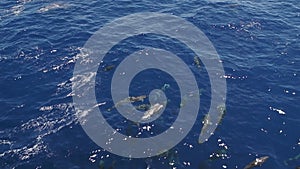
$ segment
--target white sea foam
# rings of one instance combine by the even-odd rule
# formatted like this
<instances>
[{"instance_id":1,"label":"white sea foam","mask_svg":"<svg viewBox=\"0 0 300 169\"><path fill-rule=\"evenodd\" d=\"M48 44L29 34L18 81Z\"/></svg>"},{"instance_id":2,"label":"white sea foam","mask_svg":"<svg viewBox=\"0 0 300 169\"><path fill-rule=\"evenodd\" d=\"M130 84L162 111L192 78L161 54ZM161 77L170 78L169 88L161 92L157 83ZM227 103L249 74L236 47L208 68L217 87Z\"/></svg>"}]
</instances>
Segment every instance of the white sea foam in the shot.
<instances>
[{"instance_id":1,"label":"white sea foam","mask_svg":"<svg viewBox=\"0 0 300 169\"><path fill-rule=\"evenodd\" d=\"M282 110L276 108L270 107L269 108L270 110L278 112L278 114L285 115L286 113Z\"/></svg>"}]
</instances>

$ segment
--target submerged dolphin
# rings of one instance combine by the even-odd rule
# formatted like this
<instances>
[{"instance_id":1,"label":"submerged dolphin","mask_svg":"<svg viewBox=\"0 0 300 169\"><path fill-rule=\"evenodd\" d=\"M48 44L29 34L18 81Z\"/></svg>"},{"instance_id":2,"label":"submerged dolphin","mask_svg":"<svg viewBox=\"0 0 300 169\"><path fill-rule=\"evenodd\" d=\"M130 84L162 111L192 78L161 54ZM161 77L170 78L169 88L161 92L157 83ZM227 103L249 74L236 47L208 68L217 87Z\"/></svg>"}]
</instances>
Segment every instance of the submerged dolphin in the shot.
<instances>
[{"instance_id":1,"label":"submerged dolphin","mask_svg":"<svg viewBox=\"0 0 300 169\"><path fill-rule=\"evenodd\" d=\"M203 121L202 120L203 125L198 139L198 143L200 144L208 140L206 139L204 139L206 135L210 135L214 134L209 132L211 132L211 126L215 125L217 126L221 121L223 117L226 112L226 108L225 104L220 104L222 105L217 106L216 111L218 111L218 113L216 114L209 114L211 113L206 114ZM215 122L217 123L214 123Z\"/></svg>"},{"instance_id":2,"label":"submerged dolphin","mask_svg":"<svg viewBox=\"0 0 300 169\"><path fill-rule=\"evenodd\" d=\"M65 4L57 3L53 3L51 4L50 4L46 6L39 9L38 12L41 13L46 12L50 10L62 8L66 8L67 6Z\"/></svg>"},{"instance_id":3,"label":"submerged dolphin","mask_svg":"<svg viewBox=\"0 0 300 169\"><path fill-rule=\"evenodd\" d=\"M145 95L140 95L142 96L138 96L134 97L135 96L130 96L116 103L113 107L108 109L108 111L110 111L115 108L123 104L127 103L131 103L140 101L144 101L145 97L146 98L148 97Z\"/></svg>"}]
</instances>

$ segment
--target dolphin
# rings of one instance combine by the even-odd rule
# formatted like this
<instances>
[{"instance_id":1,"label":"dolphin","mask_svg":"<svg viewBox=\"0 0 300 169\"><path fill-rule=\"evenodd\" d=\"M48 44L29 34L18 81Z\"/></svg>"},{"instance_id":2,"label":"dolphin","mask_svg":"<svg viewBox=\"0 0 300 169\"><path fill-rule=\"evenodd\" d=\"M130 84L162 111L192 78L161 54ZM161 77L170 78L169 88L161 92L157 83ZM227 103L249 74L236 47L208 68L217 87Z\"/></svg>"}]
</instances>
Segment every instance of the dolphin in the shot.
<instances>
[{"instance_id":1,"label":"dolphin","mask_svg":"<svg viewBox=\"0 0 300 169\"><path fill-rule=\"evenodd\" d=\"M152 105L148 111L146 111L142 117L142 120L148 120L150 118L155 114L161 110L164 106L161 104L157 103L153 105L153 107Z\"/></svg>"},{"instance_id":2,"label":"dolphin","mask_svg":"<svg viewBox=\"0 0 300 169\"><path fill-rule=\"evenodd\" d=\"M261 166L265 161L266 163L266 160L270 157L268 156L262 156L264 157L257 158L253 161L244 167L244 169L250 169L257 166Z\"/></svg>"}]
</instances>

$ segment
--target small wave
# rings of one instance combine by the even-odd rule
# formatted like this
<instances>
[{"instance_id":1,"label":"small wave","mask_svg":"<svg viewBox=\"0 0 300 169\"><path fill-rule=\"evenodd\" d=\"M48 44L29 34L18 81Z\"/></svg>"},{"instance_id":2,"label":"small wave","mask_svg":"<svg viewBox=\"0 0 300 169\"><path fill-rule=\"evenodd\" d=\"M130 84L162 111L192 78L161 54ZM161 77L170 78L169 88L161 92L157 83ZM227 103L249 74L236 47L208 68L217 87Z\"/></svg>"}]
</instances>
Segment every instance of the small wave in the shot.
<instances>
[{"instance_id":1,"label":"small wave","mask_svg":"<svg viewBox=\"0 0 300 169\"><path fill-rule=\"evenodd\" d=\"M233 79L235 80L236 79L244 80L248 78L247 75L241 76L228 75L224 75L220 78Z\"/></svg>"},{"instance_id":2,"label":"small wave","mask_svg":"<svg viewBox=\"0 0 300 169\"><path fill-rule=\"evenodd\" d=\"M49 66L48 65L44 65L46 66L38 70L44 73L47 73L53 71L58 71L63 69L69 65L74 64L80 55L81 54L75 54L75 56L67 57L67 56L60 59L61 61L61 63L57 64L53 64ZM67 52L72 53L80 53L83 49L80 47L72 47L69 49L67 49ZM52 54L53 54L57 52L59 50L55 49L53 49L45 53ZM59 86L57 87L61 87L63 86ZM67 83L66 81L65 83Z\"/></svg>"},{"instance_id":3,"label":"small wave","mask_svg":"<svg viewBox=\"0 0 300 169\"><path fill-rule=\"evenodd\" d=\"M33 0L18 0L16 5L11 8L10 11L12 14L17 16L21 14L25 9L25 5Z\"/></svg>"},{"instance_id":4,"label":"small wave","mask_svg":"<svg viewBox=\"0 0 300 169\"><path fill-rule=\"evenodd\" d=\"M23 4L19 4L19 5L14 6L11 8L11 12L15 15L19 15L24 9L24 5Z\"/></svg>"},{"instance_id":5,"label":"small wave","mask_svg":"<svg viewBox=\"0 0 300 169\"><path fill-rule=\"evenodd\" d=\"M21 160L20 162L15 162L17 166L22 161L27 160L43 152L46 152L48 156L51 156L51 153L47 146L44 139L45 137L58 132L62 129L69 126L73 124L77 124L77 120L73 112L73 108L71 103L62 103L58 104L46 106L42 106L39 110L46 113L38 117L32 119L12 129L5 130L1 135L3 137L8 139L0 140L0 145L10 145L4 152L0 152L0 157L4 158L7 157L18 157L18 161ZM33 139L22 140L21 138L25 135L31 135Z\"/></svg>"}]
</instances>

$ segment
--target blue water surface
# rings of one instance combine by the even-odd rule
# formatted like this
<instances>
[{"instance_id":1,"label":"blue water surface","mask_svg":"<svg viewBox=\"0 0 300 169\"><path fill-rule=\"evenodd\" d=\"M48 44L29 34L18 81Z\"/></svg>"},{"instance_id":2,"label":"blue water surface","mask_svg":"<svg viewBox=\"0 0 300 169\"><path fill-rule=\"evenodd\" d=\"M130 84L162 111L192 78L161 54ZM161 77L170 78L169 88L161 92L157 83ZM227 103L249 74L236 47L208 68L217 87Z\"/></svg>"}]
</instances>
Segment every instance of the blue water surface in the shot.
<instances>
[{"instance_id":1,"label":"blue water surface","mask_svg":"<svg viewBox=\"0 0 300 169\"><path fill-rule=\"evenodd\" d=\"M67 168L74 169L85 168L144 169L148 168L159 169L195 169L236 168L241 169L257 157L270 156L261 168L285 169L300 166L300 118L299 114L300 88L300 1L296 0L281 1L276 0L256 1L245 0L167 1L130 1L126 0L118 1L105 0L101 1L82 1L18 0L11 1L5 0L0 3L0 168L35 169ZM110 86L111 77L115 69L104 71L107 66L116 66L129 54L146 46L161 48L171 51L184 60L196 77L201 93L201 105L196 123L185 139L172 149L161 155L145 159L130 159L112 154L104 150L92 141L82 129L72 104L72 77L76 60L87 40L100 28L112 20L138 12L158 12L172 14L183 18L192 23L205 33L216 49L223 63L227 85L226 113L214 134L207 142L201 144L197 142L202 125L202 121L209 108L210 100L210 82L204 66L198 68L193 59L194 53L180 44L176 40L156 35L146 35L129 38L113 48L98 69L96 87L97 102L107 102L100 109L104 110L108 122L116 128L124 128L123 134L135 136L139 130L139 126L125 121L116 110L106 111L115 104L111 101ZM171 126L177 115L178 104L182 101L177 97L180 90L172 77L158 70L143 71L135 77L130 88L132 95L142 95L156 88L160 88L167 84L171 85L166 91L166 95L174 95L164 115L157 121L155 131L159 133Z\"/></svg>"}]
</instances>

